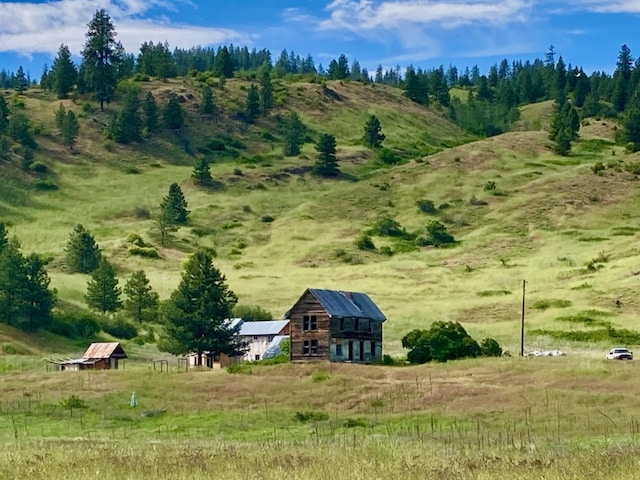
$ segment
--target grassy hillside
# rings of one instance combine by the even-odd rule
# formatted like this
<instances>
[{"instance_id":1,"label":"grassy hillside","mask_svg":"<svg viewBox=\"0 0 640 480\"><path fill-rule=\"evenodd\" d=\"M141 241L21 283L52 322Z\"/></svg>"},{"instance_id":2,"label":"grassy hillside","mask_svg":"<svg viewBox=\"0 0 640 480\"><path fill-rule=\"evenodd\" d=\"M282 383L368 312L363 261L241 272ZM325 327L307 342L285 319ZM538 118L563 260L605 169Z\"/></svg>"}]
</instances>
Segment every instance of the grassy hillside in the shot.
<instances>
[{"instance_id":1,"label":"grassy hillside","mask_svg":"<svg viewBox=\"0 0 640 480\"><path fill-rule=\"evenodd\" d=\"M216 265L224 272L242 304L257 304L279 315L288 309L306 287L367 291L389 318L385 328L385 347L388 353L401 354L399 340L406 332L438 320L459 320L474 337L494 336L510 350L518 350L522 280L527 280L527 331L527 348L559 348L599 355L614 339L603 337L599 346L549 337L549 331L586 328L580 312L597 310L611 325L639 331L637 289L637 177L624 169L638 160L613 144L614 122L593 122L584 126L569 158L552 155L543 127L549 111L544 105L526 107L518 131L475 142L438 112L411 103L395 88L328 81L327 85L278 81L275 86L276 109L252 126L237 120L251 79L231 79L213 94L218 111L211 120L198 114L199 88L193 79L175 79L165 83L141 82L142 92L151 89L161 105L172 91L179 95L188 114L186 136L164 133L151 136L141 143L122 146L105 139L102 132L111 112L99 113L85 98L63 103L81 115L81 135L74 154L61 147L53 123L53 113L59 102L40 90L29 91L18 99L40 132L35 160L50 167L44 177L58 186L59 190L35 190L36 175L3 164L4 174L11 179L2 189L0 211L25 250L49 254L52 283L63 301L83 305L87 276L65 273L62 263L63 249L74 224L81 223L92 232L109 259L117 265L122 282L134 269L144 269L162 298L166 298L178 283L183 260L199 246L213 247L217 253ZM336 135L343 179L325 180L311 176L308 171L315 158L313 143L306 143L299 158L283 158L277 118L296 110L310 130L311 140L324 131ZM360 252L353 244L355 239L382 218L394 219L410 232L420 231L432 218L443 222L460 243L449 249L419 248L389 237L373 237L377 252ZM180 183L192 211L189 226L180 229L171 245L160 249L153 216L172 181ZM374 152L359 145L364 121L373 112L381 121L387 146L408 159L393 168L377 163ZM190 179L194 156L207 155L219 188L205 189L195 187ZM161 259L146 259L128 255L126 237L135 232L159 247ZM438 212L430 215L419 212L415 202L422 199L433 200ZM597 176L590 167L600 161L609 166ZM226 151L209 149L212 141L224 142ZM390 246L393 256L379 253L382 246ZM571 324L556 319L573 317Z\"/></svg>"}]
</instances>

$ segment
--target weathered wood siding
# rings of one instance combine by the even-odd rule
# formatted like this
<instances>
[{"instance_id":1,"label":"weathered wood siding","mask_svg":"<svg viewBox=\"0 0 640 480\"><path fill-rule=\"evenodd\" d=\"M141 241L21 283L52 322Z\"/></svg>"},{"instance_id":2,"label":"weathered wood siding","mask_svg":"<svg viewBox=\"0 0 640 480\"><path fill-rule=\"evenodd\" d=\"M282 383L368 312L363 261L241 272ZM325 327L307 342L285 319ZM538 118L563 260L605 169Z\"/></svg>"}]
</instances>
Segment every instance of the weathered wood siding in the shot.
<instances>
[{"instance_id":1,"label":"weathered wood siding","mask_svg":"<svg viewBox=\"0 0 640 480\"><path fill-rule=\"evenodd\" d=\"M329 361L330 343L329 339L330 329L330 320L327 313L311 293L307 292L294 306L289 313L290 327L290 360L310 362L315 361ZM316 330L303 330L304 315L316 317ZM316 354L304 354L305 341L317 341L317 349Z\"/></svg>"},{"instance_id":2,"label":"weathered wood siding","mask_svg":"<svg viewBox=\"0 0 640 480\"><path fill-rule=\"evenodd\" d=\"M332 318L330 325L330 360L337 362L370 363L382 360L382 322L368 319L357 318Z\"/></svg>"}]
</instances>

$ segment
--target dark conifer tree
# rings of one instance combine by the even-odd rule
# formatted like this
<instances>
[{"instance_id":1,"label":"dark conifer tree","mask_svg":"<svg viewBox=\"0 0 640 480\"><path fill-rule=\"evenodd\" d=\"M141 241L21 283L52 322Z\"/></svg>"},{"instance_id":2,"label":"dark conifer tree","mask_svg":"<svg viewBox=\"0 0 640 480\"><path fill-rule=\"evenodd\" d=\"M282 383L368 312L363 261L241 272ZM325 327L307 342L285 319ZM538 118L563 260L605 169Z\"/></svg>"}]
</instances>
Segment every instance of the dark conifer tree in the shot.
<instances>
[{"instance_id":1,"label":"dark conifer tree","mask_svg":"<svg viewBox=\"0 0 640 480\"><path fill-rule=\"evenodd\" d=\"M314 165L313 170L316 175L325 176L336 176L340 173L338 163L336 156L336 141L335 136L328 134L322 134L319 139L315 147L318 153L318 157Z\"/></svg>"},{"instance_id":2,"label":"dark conifer tree","mask_svg":"<svg viewBox=\"0 0 640 480\"><path fill-rule=\"evenodd\" d=\"M90 273L96 269L102 256L100 250L93 237L81 224L78 224L72 232L65 248L66 255L65 262L66 266L71 272Z\"/></svg>"},{"instance_id":3,"label":"dark conifer tree","mask_svg":"<svg viewBox=\"0 0 640 480\"><path fill-rule=\"evenodd\" d=\"M364 144L370 148L377 148L381 147L382 143L386 137L382 132L381 124L378 118L374 115L370 115L366 122L364 126L364 133L363 140Z\"/></svg>"},{"instance_id":4,"label":"dark conifer tree","mask_svg":"<svg viewBox=\"0 0 640 480\"><path fill-rule=\"evenodd\" d=\"M260 113L260 96L258 90L256 86L252 84L249 89L247 94L245 110L245 115L248 122L254 122Z\"/></svg>"},{"instance_id":5,"label":"dark conifer tree","mask_svg":"<svg viewBox=\"0 0 640 480\"><path fill-rule=\"evenodd\" d=\"M67 98L68 94L73 90L77 77L77 70L72 60L71 54L68 47L62 43L59 48L57 56L54 60L50 74L50 79L52 84L53 90L59 98Z\"/></svg>"},{"instance_id":6,"label":"dark conifer tree","mask_svg":"<svg viewBox=\"0 0 640 480\"><path fill-rule=\"evenodd\" d=\"M161 203L161 210L167 213L167 217L170 224L185 224L188 220L189 210L186 209L188 205L180 186L175 182L170 185L170 186L167 196L164 197Z\"/></svg>"},{"instance_id":7,"label":"dark conifer tree","mask_svg":"<svg viewBox=\"0 0 640 480\"><path fill-rule=\"evenodd\" d=\"M99 311L104 315L108 312L115 312L123 305L120 300L121 290L118 286L118 280L113 267L105 258L101 258L98 266L93 272L87 286L86 301L88 306L93 309Z\"/></svg>"},{"instance_id":8,"label":"dark conifer tree","mask_svg":"<svg viewBox=\"0 0 640 480\"><path fill-rule=\"evenodd\" d=\"M148 91L146 95L145 100L143 105L144 115L144 126L149 133L153 133L158 131L158 108L154 97L151 91Z\"/></svg>"}]
</instances>

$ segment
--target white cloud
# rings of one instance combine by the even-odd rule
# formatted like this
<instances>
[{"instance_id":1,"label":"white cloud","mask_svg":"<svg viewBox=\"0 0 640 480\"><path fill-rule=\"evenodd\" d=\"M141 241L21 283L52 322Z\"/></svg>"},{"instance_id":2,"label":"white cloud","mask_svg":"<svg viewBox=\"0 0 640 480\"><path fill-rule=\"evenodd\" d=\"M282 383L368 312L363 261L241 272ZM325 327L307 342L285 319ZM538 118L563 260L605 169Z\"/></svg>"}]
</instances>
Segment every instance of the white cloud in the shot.
<instances>
[{"instance_id":1,"label":"white cloud","mask_svg":"<svg viewBox=\"0 0 640 480\"><path fill-rule=\"evenodd\" d=\"M117 40L121 41L127 51L135 54L142 43L146 41L168 41L171 47L189 48L195 45L213 45L223 43L231 43L250 44L250 36L232 29L202 27L189 25L172 24L164 17L144 18L153 10L175 11L177 4L189 5L185 1L145 0L57 0L44 3L2 2L0 10L0 52L14 52L24 55L39 53L55 54L62 43L68 45L73 54L78 55L83 47L88 24L96 10L103 8L108 12L116 28Z\"/></svg>"},{"instance_id":2,"label":"white cloud","mask_svg":"<svg viewBox=\"0 0 640 480\"><path fill-rule=\"evenodd\" d=\"M588 10L598 13L640 13L640 0L587 0L580 3Z\"/></svg>"},{"instance_id":3,"label":"white cloud","mask_svg":"<svg viewBox=\"0 0 640 480\"><path fill-rule=\"evenodd\" d=\"M449 0L437 1L415 0L376 1L370 0L335 0L326 7L331 16L319 23L320 30L331 30L346 29L356 33L364 33L379 30L392 30L400 33L410 26L455 28L475 24L503 26L508 23L526 21L531 7L530 3L524 0Z\"/></svg>"}]
</instances>

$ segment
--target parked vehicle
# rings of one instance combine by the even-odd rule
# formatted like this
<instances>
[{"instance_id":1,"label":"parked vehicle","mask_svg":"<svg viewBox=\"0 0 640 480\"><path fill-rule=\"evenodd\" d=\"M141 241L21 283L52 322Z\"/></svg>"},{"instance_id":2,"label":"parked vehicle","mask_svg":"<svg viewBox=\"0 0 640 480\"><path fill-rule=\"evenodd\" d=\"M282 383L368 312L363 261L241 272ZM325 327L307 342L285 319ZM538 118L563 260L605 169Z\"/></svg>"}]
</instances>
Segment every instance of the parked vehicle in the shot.
<instances>
[{"instance_id":1,"label":"parked vehicle","mask_svg":"<svg viewBox=\"0 0 640 480\"><path fill-rule=\"evenodd\" d=\"M607 359L614 360L633 360L633 352L632 352L626 348L620 347L613 347L606 356Z\"/></svg>"}]
</instances>

